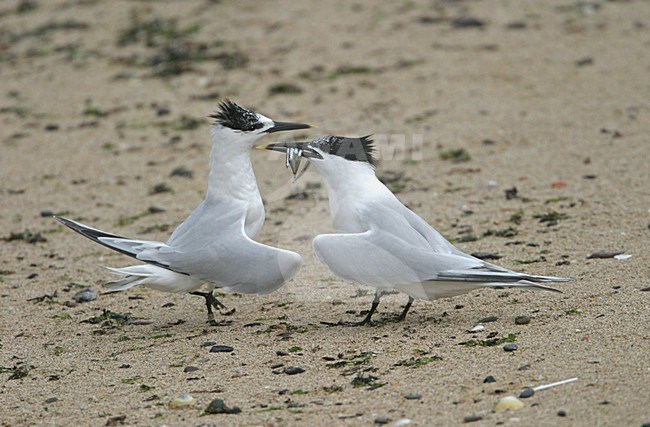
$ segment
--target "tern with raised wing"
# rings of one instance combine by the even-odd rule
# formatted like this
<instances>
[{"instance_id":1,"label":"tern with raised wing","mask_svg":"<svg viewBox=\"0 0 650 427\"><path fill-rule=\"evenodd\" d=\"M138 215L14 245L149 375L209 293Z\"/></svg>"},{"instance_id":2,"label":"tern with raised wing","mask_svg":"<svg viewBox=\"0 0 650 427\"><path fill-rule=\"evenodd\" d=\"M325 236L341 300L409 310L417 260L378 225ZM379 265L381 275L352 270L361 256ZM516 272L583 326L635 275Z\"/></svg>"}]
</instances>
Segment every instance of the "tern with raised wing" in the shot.
<instances>
[{"instance_id":1,"label":"tern with raised wing","mask_svg":"<svg viewBox=\"0 0 650 427\"><path fill-rule=\"evenodd\" d=\"M215 323L213 308L225 308L213 295L214 288L246 294L265 294L276 290L295 275L301 264L301 257L296 253L262 244L253 240L263 226L265 213L249 154L260 138L275 132L311 128L308 124L277 122L226 99L219 106L219 110L210 116L214 121L211 127L212 145L207 193L204 199L185 221L176 228L166 243L127 238L98 230L63 217L55 217L56 220L93 241L143 262L139 265L109 269L121 277L106 284L109 289L119 291L140 285L164 292L189 293L205 297L209 323ZM208 292L198 291L205 283Z\"/></svg>"}]
</instances>

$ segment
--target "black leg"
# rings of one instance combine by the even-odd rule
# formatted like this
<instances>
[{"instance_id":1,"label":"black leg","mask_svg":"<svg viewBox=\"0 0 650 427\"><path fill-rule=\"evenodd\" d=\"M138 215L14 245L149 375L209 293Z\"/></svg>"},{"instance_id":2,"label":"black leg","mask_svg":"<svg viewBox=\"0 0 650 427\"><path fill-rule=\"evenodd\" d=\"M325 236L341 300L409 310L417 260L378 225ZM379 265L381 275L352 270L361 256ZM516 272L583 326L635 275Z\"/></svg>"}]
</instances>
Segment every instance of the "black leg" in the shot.
<instances>
[{"instance_id":1,"label":"black leg","mask_svg":"<svg viewBox=\"0 0 650 427\"><path fill-rule=\"evenodd\" d=\"M370 323L372 316L376 310L379 304L381 296L383 292L379 290L377 290L370 309L363 320L359 322L341 321L335 323L331 322L322 322L320 323L329 326L362 326Z\"/></svg>"},{"instance_id":2,"label":"black leg","mask_svg":"<svg viewBox=\"0 0 650 427\"><path fill-rule=\"evenodd\" d=\"M414 297L409 296L409 299L402 312L395 320L395 321L399 322L404 320L408 312L414 301Z\"/></svg>"},{"instance_id":3,"label":"black leg","mask_svg":"<svg viewBox=\"0 0 650 427\"><path fill-rule=\"evenodd\" d=\"M208 314L208 323L212 325L219 326L224 325L224 322L216 322L215 317L213 311L213 307L219 310L227 310L227 307L222 303L213 295L212 291L208 292L193 291L195 292L190 292L190 294L203 297L206 301L206 306ZM234 313L236 311L233 309L226 312L222 312L222 314L229 315Z\"/></svg>"}]
</instances>

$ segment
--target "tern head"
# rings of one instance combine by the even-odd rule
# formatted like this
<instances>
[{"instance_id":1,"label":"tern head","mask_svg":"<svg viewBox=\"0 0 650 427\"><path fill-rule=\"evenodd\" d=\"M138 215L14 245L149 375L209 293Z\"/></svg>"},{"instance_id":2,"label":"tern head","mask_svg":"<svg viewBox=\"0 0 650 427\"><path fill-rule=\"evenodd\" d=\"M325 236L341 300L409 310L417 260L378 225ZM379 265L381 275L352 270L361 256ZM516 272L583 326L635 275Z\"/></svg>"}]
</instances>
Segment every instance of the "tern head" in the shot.
<instances>
[{"instance_id":1,"label":"tern head","mask_svg":"<svg viewBox=\"0 0 650 427\"><path fill-rule=\"evenodd\" d=\"M240 141L245 144L247 141L252 149L258 139L270 133L285 131L311 128L311 125L299 123L278 122L253 111L242 107L227 99L219 104L217 111L209 116L214 119L212 130L215 141L225 139Z\"/></svg>"},{"instance_id":2,"label":"tern head","mask_svg":"<svg viewBox=\"0 0 650 427\"><path fill-rule=\"evenodd\" d=\"M322 172L334 172L345 170L374 168L378 162L375 153L375 145L370 135L355 138L329 135L309 142L283 142L266 145L265 149L287 153L287 165L291 167L295 177L299 165L294 161L296 154L306 158Z\"/></svg>"}]
</instances>

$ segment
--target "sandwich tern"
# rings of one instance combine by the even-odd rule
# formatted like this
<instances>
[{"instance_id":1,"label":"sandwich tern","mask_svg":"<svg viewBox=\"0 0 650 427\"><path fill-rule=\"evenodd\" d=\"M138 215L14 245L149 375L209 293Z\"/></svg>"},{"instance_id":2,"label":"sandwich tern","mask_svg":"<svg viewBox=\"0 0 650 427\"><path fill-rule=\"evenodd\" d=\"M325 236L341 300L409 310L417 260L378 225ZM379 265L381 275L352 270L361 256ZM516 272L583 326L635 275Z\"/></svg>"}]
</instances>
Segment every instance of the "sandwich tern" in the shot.
<instances>
[{"instance_id":1,"label":"sandwich tern","mask_svg":"<svg viewBox=\"0 0 650 427\"><path fill-rule=\"evenodd\" d=\"M268 246L252 240L262 228L266 216L251 162L250 152L257 144L258 140L269 133L310 128L308 124L278 122L239 106L229 99L219 104L219 110L212 114L210 168L207 193L204 199L185 221L176 228L166 243L131 239L104 232L65 218L54 216L56 220L95 242L146 263L127 267L108 269L122 277L105 285L109 290L118 291L141 285L160 291L177 293L184 292L205 297L209 323L216 324L212 308L226 308L213 296L213 289L219 288L229 292L266 294L277 289L296 274L301 264L301 257L296 253ZM206 283L208 292L198 291Z\"/></svg>"},{"instance_id":2,"label":"sandwich tern","mask_svg":"<svg viewBox=\"0 0 650 427\"><path fill-rule=\"evenodd\" d=\"M408 294L409 300L396 320L403 320L415 299L431 300L463 294L476 289L487 287L497 288L510 287L559 292L559 290L540 284L550 282L567 282L573 279L532 275L515 272L481 260L460 251L430 225L400 202L390 190L375 176L376 163L374 143L370 137L352 138L333 136L326 136L310 142L274 143L262 148L286 153L287 161L295 175L299 167L296 155L307 158L320 174L326 186L331 214L337 233L318 235L313 239L313 249L318 259L342 279L376 287L376 291L372 306L361 322L342 322L325 324L355 326L369 323L383 293L389 290L395 290Z\"/></svg>"}]
</instances>

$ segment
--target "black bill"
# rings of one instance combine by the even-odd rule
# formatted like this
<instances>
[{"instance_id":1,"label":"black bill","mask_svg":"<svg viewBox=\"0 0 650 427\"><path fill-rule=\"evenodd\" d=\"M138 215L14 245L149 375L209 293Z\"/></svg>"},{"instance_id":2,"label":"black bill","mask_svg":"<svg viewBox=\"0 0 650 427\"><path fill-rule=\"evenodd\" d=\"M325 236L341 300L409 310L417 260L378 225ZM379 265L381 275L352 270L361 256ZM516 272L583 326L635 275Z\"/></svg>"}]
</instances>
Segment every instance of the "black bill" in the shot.
<instances>
[{"instance_id":1,"label":"black bill","mask_svg":"<svg viewBox=\"0 0 650 427\"><path fill-rule=\"evenodd\" d=\"M274 122L274 126L267 130L266 133L271 133L285 131L305 129L312 128L312 126L307 124L298 123L282 122Z\"/></svg>"}]
</instances>

